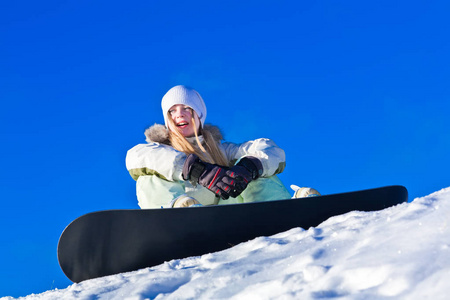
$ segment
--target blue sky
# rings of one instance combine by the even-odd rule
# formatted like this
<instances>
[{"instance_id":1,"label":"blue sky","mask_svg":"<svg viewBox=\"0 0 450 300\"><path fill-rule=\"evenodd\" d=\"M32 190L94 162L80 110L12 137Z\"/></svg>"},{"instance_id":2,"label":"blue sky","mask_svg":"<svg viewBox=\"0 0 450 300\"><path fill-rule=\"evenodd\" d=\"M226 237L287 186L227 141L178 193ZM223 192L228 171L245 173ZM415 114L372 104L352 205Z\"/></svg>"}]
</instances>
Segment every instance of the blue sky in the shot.
<instances>
[{"instance_id":1,"label":"blue sky","mask_svg":"<svg viewBox=\"0 0 450 300\"><path fill-rule=\"evenodd\" d=\"M169 88L178 84L190 85L202 94L208 109L207 122L220 126L227 140L237 142L262 137L271 138L287 152L287 167L281 178L286 185L312 186L325 194L396 184L406 185L411 199L450 186L449 168L450 134L450 72L449 5L447 1L250 1L133 1L18 1L0 3L0 131L2 143L0 158L3 171L0 176L0 232L2 243L0 250L0 296L23 296L56 288L66 288L70 283L58 266L56 252L59 235L71 221L82 214L98 210L125 208L138 208L134 184L125 167L125 152L135 144L144 142L143 130L154 123L163 123L159 100Z\"/></svg>"}]
</instances>

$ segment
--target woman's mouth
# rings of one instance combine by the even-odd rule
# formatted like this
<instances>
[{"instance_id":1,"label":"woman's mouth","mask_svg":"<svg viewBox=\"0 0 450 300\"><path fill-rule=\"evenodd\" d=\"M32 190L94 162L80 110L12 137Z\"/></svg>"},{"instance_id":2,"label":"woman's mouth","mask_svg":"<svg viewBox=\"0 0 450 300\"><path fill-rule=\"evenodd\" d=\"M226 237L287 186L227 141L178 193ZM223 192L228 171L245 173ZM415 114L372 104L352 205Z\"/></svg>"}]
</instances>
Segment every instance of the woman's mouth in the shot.
<instances>
[{"instance_id":1,"label":"woman's mouth","mask_svg":"<svg viewBox=\"0 0 450 300\"><path fill-rule=\"evenodd\" d=\"M177 123L176 126L180 128L184 128L188 126L190 124L187 122L179 122L181 123Z\"/></svg>"}]
</instances>

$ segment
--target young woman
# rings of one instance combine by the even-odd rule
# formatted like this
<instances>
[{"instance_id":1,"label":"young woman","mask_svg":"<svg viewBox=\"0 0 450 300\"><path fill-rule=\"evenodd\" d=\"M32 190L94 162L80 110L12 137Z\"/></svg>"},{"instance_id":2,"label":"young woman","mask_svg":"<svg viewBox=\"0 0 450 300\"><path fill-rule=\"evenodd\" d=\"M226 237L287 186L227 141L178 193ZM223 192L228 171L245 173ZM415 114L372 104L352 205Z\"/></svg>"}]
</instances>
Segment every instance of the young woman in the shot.
<instances>
[{"instance_id":1,"label":"young woman","mask_svg":"<svg viewBox=\"0 0 450 300\"><path fill-rule=\"evenodd\" d=\"M207 111L204 101L198 92L188 87L179 85L172 88L164 95L161 105L166 126L155 124L145 131L147 144L138 144L127 152L126 165L132 177L137 181L136 188L138 203L141 208L163 208L238 203L286 199L290 198L290 194L276 175L285 169L285 152L272 141L264 138L237 144L224 142L218 127L205 124Z\"/></svg>"}]
</instances>

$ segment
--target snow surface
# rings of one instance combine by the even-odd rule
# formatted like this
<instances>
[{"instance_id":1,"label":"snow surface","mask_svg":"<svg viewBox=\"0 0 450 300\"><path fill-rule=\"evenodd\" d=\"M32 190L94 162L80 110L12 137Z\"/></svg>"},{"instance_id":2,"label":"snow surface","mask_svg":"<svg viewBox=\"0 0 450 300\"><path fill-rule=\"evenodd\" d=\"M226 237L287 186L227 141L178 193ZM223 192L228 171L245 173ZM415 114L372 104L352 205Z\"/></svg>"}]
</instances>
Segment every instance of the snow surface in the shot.
<instances>
[{"instance_id":1,"label":"snow surface","mask_svg":"<svg viewBox=\"0 0 450 300\"><path fill-rule=\"evenodd\" d=\"M126 299L131 300L154 299L322 299L326 298L365 299L449 299L450 291L450 187L427 196L377 212L352 212L331 218L318 226L307 230L296 228L268 237L260 237L220 252L168 262L152 268L85 281L62 290L54 290L17 299ZM14 298L4 296L3 300Z\"/></svg>"}]
</instances>

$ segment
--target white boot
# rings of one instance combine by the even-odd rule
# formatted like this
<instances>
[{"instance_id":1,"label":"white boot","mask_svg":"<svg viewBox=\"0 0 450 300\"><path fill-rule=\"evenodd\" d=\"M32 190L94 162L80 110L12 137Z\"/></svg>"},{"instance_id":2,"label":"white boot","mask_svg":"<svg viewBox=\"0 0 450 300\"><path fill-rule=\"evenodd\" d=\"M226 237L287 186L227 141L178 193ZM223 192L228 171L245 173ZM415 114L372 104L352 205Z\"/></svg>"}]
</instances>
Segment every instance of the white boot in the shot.
<instances>
[{"instance_id":1,"label":"white boot","mask_svg":"<svg viewBox=\"0 0 450 300\"><path fill-rule=\"evenodd\" d=\"M175 208L184 207L197 206L201 206L200 202L199 202L195 199L186 195L182 195L172 200L171 204L172 203L171 207Z\"/></svg>"},{"instance_id":2,"label":"white boot","mask_svg":"<svg viewBox=\"0 0 450 300\"><path fill-rule=\"evenodd\" d=\"M315 189L308 187L301 187L294 185L289 186L294 190L294 194L292 198L300 198L309 197L320 196L321 194Z\"/></svg>"}]
</instances>

